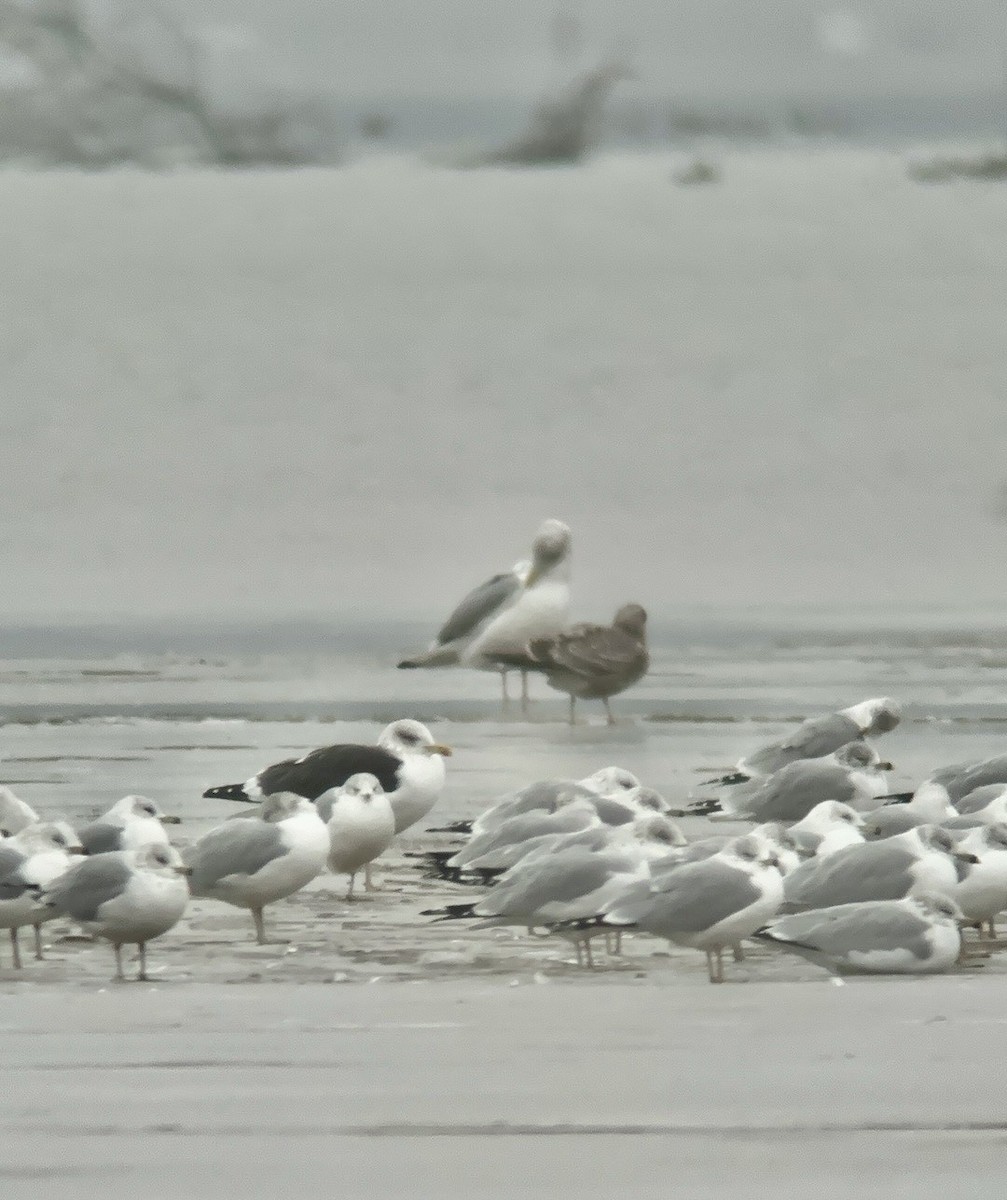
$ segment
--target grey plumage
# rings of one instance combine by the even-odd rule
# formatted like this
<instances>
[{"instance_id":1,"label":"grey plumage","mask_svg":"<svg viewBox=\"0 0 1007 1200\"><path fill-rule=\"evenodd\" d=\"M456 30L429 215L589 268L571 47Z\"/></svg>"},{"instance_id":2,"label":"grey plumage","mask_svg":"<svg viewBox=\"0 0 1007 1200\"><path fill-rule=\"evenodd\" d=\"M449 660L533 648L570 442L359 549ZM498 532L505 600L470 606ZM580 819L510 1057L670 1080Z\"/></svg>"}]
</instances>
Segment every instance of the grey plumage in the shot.
<instances>
[{"instance_id":1,"label":"grey plumage","mask_svg":"<svg viewBox=\"0 0 1007 1200\"><path fill-rule=\"evenodd\" d=\"M98 919L101 906L122 894L132 874L128 865L116 855L98 855L84 859L55 880L46 890L46 901L52 907L78 921L94 921Z\"/></svg>"},{"instance_id":2,"label":"grey plumage","mask_svg":"<svg viewBox=\"0 0 1007 1200\"><path fill-rule=\"evenodd\" d=\"M652 890L653 884L637 884L609 909L605 920L610 924L630 924L654 935L673 939L676 934L700 933L757 901L761 893L749 874L725 862L707 858L702 861L686 863L662 876L659 891Z\"/></svg>"},{"instance_id":3,"label":"grey plumage","mask_svg":"<svg viewBox=\"0 0 1007 1200\"><path fill-rule=\"evenodd\" d=\"M491 616L511 600L521 587L520 577L513 571L495 575L465 596L448 618L438 633L436 639L437 645L442 646L472 634Z\"/></svg>"},{"instance_id":4,"label":"grey plumage","mask_svg":"<svg viewBox=\"0 0 1007 1200\"><path fill-rule=\"evenodd\" d=\"M81 829L78 835L86 853L91 856L120 850L122 846L123 827L98 821L90 824Z\"/></svg>"},{"instance_id":5,"label":"grey plumage","mask_svg":"<svg viewBox=\"0 0 1007 1200\"><path fill-rule=\"evenodd\" d=\"M751 775L760 776L771 775L790 763L806 759L816 759L833 753L840 747L862 737L862 730L851 718L839 712L807 719L793 733L754 752L741 761L741 768Z\"/></svg>"},{"instance_id":6,"label":"grey plumage","mask_svg":"<svg viewBox=\"0 0 1007 1200\"><path fill-rule=\"evenodd\" d=\"M286 851L281 831L275 825L261 820L228 823L211 830L192 846L183 851L183 860L192 870L190 889L194 896L207 894L223 879L231 875L253 875L275 859L281 857Z\"/></svg>"}]
</instances>

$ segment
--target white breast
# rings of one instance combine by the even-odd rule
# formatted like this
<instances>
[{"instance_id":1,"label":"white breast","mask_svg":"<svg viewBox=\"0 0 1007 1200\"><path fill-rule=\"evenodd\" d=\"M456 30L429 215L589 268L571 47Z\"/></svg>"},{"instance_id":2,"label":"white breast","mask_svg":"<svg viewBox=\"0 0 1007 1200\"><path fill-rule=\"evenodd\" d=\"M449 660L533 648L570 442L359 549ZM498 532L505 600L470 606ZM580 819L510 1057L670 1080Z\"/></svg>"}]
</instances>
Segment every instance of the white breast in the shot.
<instances>
[{"instance_id":1,"label":"white breast","mask_svg":"<svg viewBox=\"0 0 1007 1200\"><path fill-rule=\"evenodd\" d=\"M329 869L336 873L353 873L382 853L390 843L395 834L395 821L393 811L387 796L376 795L368 803L355 796L342 796L335 802L328 824L330 847L328 858Z\"/></svg>"}]
</instances>

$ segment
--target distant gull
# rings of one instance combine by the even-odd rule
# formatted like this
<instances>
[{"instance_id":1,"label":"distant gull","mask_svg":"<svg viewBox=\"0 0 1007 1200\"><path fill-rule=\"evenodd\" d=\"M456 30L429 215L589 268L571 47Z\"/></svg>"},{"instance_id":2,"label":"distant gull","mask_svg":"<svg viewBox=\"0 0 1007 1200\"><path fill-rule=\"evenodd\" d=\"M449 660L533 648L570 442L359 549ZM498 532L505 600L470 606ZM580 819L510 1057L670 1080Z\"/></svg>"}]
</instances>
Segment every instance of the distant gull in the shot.
<instances>
[{"instance_id":1,"label":"distant gull","mask_svg":"<svg viewBox=\"0 0 1007 1200\"><path fill-rule=\"evenodd\" d=\"M899 900L855 902L777 918L755 934L757 939L793 952L836 973L922 974L946 971L957 962L962 944L958 922L963 915L956 901L938 893L921 893Z\"/></svg>"},{"instance_id":2,"label":"distant gull","mask_svg":"<svg viewBox=\"0 0 1007 1200\"><path fill-rule=\"evenodd\" d=\"M146 943L172 928L182 916L190 895L184 877L189 873L177 851L169 845L149 845L142 849L104 853L85 858L40 892L40 902L56 912L71 918L92 934L111 942L115 953L117 979L123 979L121 948L127 944L138 944L140 965L137 980L146 980Z\"/></svg>"},{"instance_id":3,"label":"distant gull","mask_svg":"<svg viewBox=\"0 0 1007 1200\"><path fill-rule=\"evenodd\" d=\"M148 845L166 845L170 842L163 825L180 823L180 817L165 815L153 800L137 795L129 795L119 801L93 822L78 831L85 853L93 855L114 851L139 849Z\"/></svg>"},{"instance_id":4,"label":"distant gull","mask_svg":"<svg viewBox=\"0 0 1007 1200\"><path fill-rule=\"evenodd\" d=\"M495 576L463 598L426 651L399 662L399 668L421 668L459 665L500 672L504 704L508 699L505 674L513 668L522 671L522 705L527 701L528 642L534 638L552 636L566 625L569 619L571 530L564 523L550 518L542 524L533 542L531 564L519 563L509 572Z\"/></svg>"},{"instance_id":5,"label":"distant gull","mask_svg":"<svg viewBox=\"0 0 1007 1200\"><path fill-rule=\"evenodd\" d=\"M22 966L18 938L18 929L32 924L35 934L35 958L43 959L40 925L55 914L40 908L37 902L38 889L47 886L70 867L76 855L83 854L83 848L71 826L65 822L40 822L25 827L17 834L0 842L0 928L9 929L14 967L19 970Z\"/></svg>"},{"instance_id":6,"label":"distant gull","mask_svg":"<svg viewBox=\"0 0 1007 1200\"><path fill-rule=\"evenodd\" d=\"M452 755L450 748L434 741L427 727L414 720L402 719L383 729L376 745L336 744L314 750L298 759L288 759L265 768L244 783L211 787L203 793L204 798L218 798L256 803L267 793L291 792L313 801L333 787L340 787L355 774L368 773L376 777L387 795L395 815L396 833L401 832L425 816L439 799L445 783L444 757Z\"/></svg>"},{"instance_id":7,"label":"distant gull","mask_svg":"<svg viewBox=\"0 0 1007 1200\"><path fill-rule=\"evenodd\" d=\"M389 846L395 835L395 819L391 804L376 777L368 773L359 773L352 776L342 787L329 789L315 801L315 806L327 827L330 843L328 866L333 873L349 875L349 884L346 899L352 900L355 876L362 867L365 872L365 890L372 891L371 864Z\"/></svg>"},{"instance_id":8,"label":"distant gull","mask_svg":"<svg viewBox=\"0 0 1007 1200\"><path fill-rule=\"evenodd\" d=\"M609 927L632 927L680 945L705 951L710 982L723 983L723 951L750 936L777 912L783 899L783 881L772 845L763 839L746 834L704 861L683 864L664 875L659 885L654 881L639 882L602 908L604 924Z\"/></svg>"},{"instance_id":9,"label":"distant gull","mask_svg":"<svg viewBox=\"0 0 1007 1200\"><path fill-rule=\"evenodd\" d=\"M837 800L856 808L875 808L887 787L884 771L890 764L880 763L874 748L862 741L853 741L827 756L790 762L783 766L753 791L733 791L727 798L693 802L686 811L699 815L722 814L722 819L797 821L807 816L816 805L826 800Z\"/></svg>"},{"instance_id":10,"label":"distant gull","mask_svg":"<svg viewBox=\"0 0 1007 1200\"><path fill-rule=\"evenodd\" d=\"M5 786L0 786L0 837L9 837L19 832L27 826L40 821L38 814L25 802L16 796L10 788Z\"/></svg>"},{"instance_id":11,"label":"distant gull","mask_svg":"<svg viewBox=\"0 0 1007 1200\"><path fill-rule=\"evenodd\" d=\"M549 637L532 638L527 648L532 659L541 664L549 686L569 695L569 722L574 725L576 699L602 699L608 724L616 723L608 700L640 680L649 668L649 657L646 642L646 612L639 604L625 604L618 610L610 626L585 623L576 624Z\"/></svg>"},{"instance_id":12,"label":"distant gull","mask_svg":"<svg viewBox=\"0 0 1007 1200\"><path fill-rule=\"evenodd\" d=\"M212 829L184 851L184 860L191 869L190 888L193 896L208 897L252 911L258 944L266 944L263 914L265 906L295 893L317 876L324 868L330 849L329 834L315 807L309 800L290 792L267 796L253 819L228 821Z\"/></svg>"},{"instance_id":13,"label":"distant gull","mask_svg":"<svg viewBox=\"0 0 1007 1200\"><path fill-rule=\"evenodd\" d=\"M912 892L929 891L952 895L959 880L978 859L975 855L957 850L950 835L935 825L923 825L882 841L870 841L849 846L826 857L808 860L785 878L785 900L789 909L822 908L859 901L900 899Z\"/></svg>"},{"instance_id":14,"label":"distant gull","mask_svg":"<svg viewBox=\"0 0 1007 1200\"><path fill-rule=\"evenodd\" d=\"M772 742L739 760L736 771L706 782L723 785L741 783L751 780L763 780L793 761L818 758L832 753L853 740L872 737L894 729L899 723L901 712L898 702L886 697L864 701L828 715L806 719L795 731L782 740Z\"/></svg>"}]
</instances>

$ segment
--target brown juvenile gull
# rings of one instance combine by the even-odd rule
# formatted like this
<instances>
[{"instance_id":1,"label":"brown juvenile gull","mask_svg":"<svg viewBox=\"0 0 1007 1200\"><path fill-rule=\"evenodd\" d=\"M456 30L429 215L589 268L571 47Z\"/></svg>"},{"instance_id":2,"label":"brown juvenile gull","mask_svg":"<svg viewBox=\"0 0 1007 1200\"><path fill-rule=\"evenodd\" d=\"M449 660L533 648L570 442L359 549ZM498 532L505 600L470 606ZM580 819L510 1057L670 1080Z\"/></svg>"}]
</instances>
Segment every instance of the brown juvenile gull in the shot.
<instances>
[{"instance_id":1,"label":"brown juvenile gull","mask_svg":"<svg viewBox=\"0 0 1007 1200\"><path fill-rule=\"evenodd\" d=\"M552 637L539 637L529 641L527 652L545 674L550 687L569 694L569 721L574 724L576 699L602 699L609 725L616 724L609 703L610 697L624 691L646 674L649 664L645 633L647 614L639 604L629 603L619 608L611 626L578 623Z\"/></svg>"},{"instance_id":2,"label":"brown juvenile gull","mask_svg":"<svg viewBox=\"0 0 1007 1200\"><path fill-rule=\"evenodd\" d=\"M508 572L494 576L468 594L453 611L427 650L397 663L400 669L464 666L500 672L504 705L508 702L506 675L510 669L522 671L522 707L527 705L527 642L534 637L550 637L564 626L569 619L571 531L563 522L552 519L543 522L532 544L532 562L520 562Z\"/></svg>"},{"instance_id":3,"label":"brown juvenile gull","mask_svg":"<svg viewBox=\"0 0 1007 1200\"><path fill-rule=\"evenodd\" d=\"M85 858L41 891L40 902L77 922L89 932L110 942L114 948L116 961L116 979L123 979L121 949L124 944L138 944L140 965L137 979L146 980L146 943L171 929L180 918L188 902L189 890L182 876L190 874L177 851L169 845L149 845L141 849L105 853Z\"/></svg>"}]
</instances>

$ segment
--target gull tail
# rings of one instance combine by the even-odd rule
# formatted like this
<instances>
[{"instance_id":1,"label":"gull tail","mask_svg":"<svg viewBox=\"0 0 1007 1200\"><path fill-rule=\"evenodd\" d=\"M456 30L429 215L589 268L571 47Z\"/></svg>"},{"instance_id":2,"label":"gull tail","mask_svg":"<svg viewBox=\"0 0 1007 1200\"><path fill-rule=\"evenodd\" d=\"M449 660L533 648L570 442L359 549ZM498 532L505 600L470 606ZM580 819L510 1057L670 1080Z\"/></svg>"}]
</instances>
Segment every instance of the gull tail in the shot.
<instances>
[{"instance_id":1,"label":"gull tail","mask_svg":"<svg viewBox=\"0 0 1007 1200\"><path fill-rule=\"evenodd\" d=\"M222 785L209 788L203 794L203 798L224 799L248 803L256 803L257 801L246 793L244 783Z\"/></svg>"},{"instance_id":2,"label":"gull tail","mask_svg":"<svg viewBox=\"0 0 1007 1200\"><path fill-rule=\"evenodd\" d=\"M914 794L913 792L905 792L901 793L889 794L876 797L880 804L884 806L902 804L906 804L910 802Z\"/></svg>"},{"instance_id":3,"label":"gull tail","mask_svg":"<svg viewBox=\"0 0 1007 1200\"><path fill-rule=\"evenodd\" d=\"M473 821L458 821L444 827L432 827L425 830L426 833L461 834L467 834L471 833Z\"/></svg>"},{"instance_id":4,"label":"gull tail","mask_svg":"<svg viewBox=\"0 0 1007 1200\"><path fill-rule=\"evenodd\" d=\"M699 786L732 786L750 781L751 776L741 771L735 771L719 777L702 781Z\"/></svg>"},{"instance_id":5,"label":"gull tail","mask_svg":"<svg viewBox=\"0 0 1007 1200\"><path fill-rule=\"evenodd\" d=\"M720 813L724 811L720 801L716 799L702 800L696 801L690 804L683 810L674 811L671 815L678 816L703 816L715 813Z\"/></svg>"},{"instance_id":6,"label":"gull tail","mask_svg":"<svg viewBox=\"0 0 1007 1200\"><path fill-rule=\"evenodd\" d=\"M469 903L448 905L441 909L421 910L420 915L434 917L441 921L447 921L461 919L470 919L477 915L474 910L476 906L475 902Z\"/></svg>"},{"instance_id":7,"label":"gull tail","mask_svg":"<svg viewBox=\"0 0 1007 1200\"><path fill-rule=\"evenodd\" d=\"M414 669L444 667L458 664L458 652L452 645L445 646L437 645L428 650L402 660L396 664L398 669Z\"/></svg>"}]
</instances>

